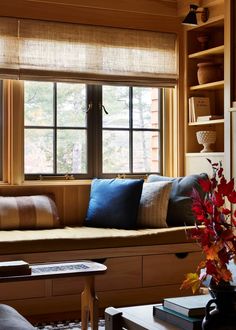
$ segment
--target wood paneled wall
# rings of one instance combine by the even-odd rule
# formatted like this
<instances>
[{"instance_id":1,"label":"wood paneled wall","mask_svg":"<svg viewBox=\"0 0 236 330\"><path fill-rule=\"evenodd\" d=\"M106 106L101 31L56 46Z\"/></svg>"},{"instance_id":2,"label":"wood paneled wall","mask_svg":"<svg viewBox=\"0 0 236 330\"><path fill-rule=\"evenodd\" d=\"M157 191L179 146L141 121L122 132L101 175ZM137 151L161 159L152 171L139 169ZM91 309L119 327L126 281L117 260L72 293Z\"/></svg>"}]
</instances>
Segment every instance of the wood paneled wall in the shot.
<instances>
[{"instance_id":1,"label":"wood paneled wall","mask_svg":"<svg viewBox=\"0 0 236 330\"><path fill-rule=\"evenodd\" d=\"M0 196L22 196L27 195L48 194L52 194L56 203L60 219L61 222L65 225L76 225L80 226L82 225L86 215L90 192L90 183L82 184L83 183L78 184L71 182L73 183L63 184L56 183L50 185L42 183L34 184L30 185L30 184L19 186L0 186Z\"/></svg>"},{"instance_id":2,"label":"wood paneled wall","mask_svg":"<svg viewBox=\"0 0 236 330\"><path fill-rule=\"evenodd\" d=\"M151 30L175 31L179 29L179 20L177 16L177 0L122 0L118 1L102 0L98 1L94 0L8 0L6 1L1 1L0 10L0 16L6 16L27 18L77 23L128 28Z\"/></svg>"}]
</instances>

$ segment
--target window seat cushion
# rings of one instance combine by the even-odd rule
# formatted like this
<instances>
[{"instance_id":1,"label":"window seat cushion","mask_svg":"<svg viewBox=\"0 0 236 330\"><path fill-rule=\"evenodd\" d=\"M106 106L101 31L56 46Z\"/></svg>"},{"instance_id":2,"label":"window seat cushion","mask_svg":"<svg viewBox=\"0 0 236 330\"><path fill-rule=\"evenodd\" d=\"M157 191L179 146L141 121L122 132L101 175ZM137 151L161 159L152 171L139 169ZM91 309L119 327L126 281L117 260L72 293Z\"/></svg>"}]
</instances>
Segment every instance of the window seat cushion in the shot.
<instances>
[{"instance_id":1,"label":"window seat cushion","mask_svg":"<svg viewBox=\"0 0 236 330\"><path fill-rule=\"evenodd\" d=\"M179 227L147 229L129 230L104 228L84 227L69 227L53 229L37 230L22 230L0 231L0 254L2 255L6 254L23 253L46 252L86 249L107 248L150 245L167 244L173 244L191 242L186 237L186 227Z\"/></svg>"}]
</instances>

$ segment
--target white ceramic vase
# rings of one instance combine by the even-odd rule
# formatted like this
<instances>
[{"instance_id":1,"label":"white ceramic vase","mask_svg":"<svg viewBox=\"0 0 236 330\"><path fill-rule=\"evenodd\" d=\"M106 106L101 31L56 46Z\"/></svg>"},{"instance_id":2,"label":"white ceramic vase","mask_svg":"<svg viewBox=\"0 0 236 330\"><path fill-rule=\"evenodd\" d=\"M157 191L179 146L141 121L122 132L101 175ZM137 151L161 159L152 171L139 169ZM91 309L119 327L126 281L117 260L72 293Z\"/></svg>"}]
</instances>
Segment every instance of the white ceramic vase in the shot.
<instances>
[{"instance_id":1,"label":"white ceramic vase","mask_svg":"<svg viewBox=\"0 0 236 330\"><path fill-rule=\"evenodd\" d=\"M201 150L202 154L204 152L211 152L214 150L211 148L211 144L214 144L216 141L216 131L200 131L196 132L196 135L198 143L203 145L205 147Z\"/></svg>"}]
</instances>

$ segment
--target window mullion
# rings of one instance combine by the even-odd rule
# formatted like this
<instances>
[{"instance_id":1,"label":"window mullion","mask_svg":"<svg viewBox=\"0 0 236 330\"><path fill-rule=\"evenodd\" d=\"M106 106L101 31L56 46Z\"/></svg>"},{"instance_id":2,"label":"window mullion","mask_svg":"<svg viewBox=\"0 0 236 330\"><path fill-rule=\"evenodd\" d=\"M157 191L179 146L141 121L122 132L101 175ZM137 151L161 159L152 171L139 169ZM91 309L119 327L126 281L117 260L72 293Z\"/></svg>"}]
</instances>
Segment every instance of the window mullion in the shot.
<instances>
[{"instance_id":1,"label":"window mullion","mask_svg":"<svg viewBox=\"0 0 236 330\"><path fill-rule=\"evenodd\" d=\"M53 173L56 174L57 174L57 85L58 84L54 83L53 94L53 131Z\"/></svg>"},{"instance_id":2,"label":"window mullion","mask_svg":"<svg viewBox=\"0 0 236 330\"><path fill-rule=\"evenodd\" d=\"M94 171L94 176L98 177L102 176L103 158L103 119L102 121L103 115L103 111L101 105L103 104L102 93L102 86L98 85L94 86L94 111L93 109L94 115L94 143L95 149L94 156L95 154Z\"/></svg>"},{"instance_id":3,"label":"window mullion","mask_svg":"<svg viewBox=\"0 0 236 330\"><path fill-rule=\"evenodd\" d=\"M129 87L129 165L130 173L133 173L133 87Z\"/></svg>"}]
</instances>

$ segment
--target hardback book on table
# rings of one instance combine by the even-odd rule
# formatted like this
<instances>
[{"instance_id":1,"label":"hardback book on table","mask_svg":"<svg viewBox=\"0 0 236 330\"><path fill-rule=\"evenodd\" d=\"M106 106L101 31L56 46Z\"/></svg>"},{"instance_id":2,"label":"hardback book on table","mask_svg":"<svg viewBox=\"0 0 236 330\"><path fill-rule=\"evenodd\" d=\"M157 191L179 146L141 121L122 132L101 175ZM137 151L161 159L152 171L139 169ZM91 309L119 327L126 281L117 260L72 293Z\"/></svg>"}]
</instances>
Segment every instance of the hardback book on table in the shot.
<instances>
[{"instance_id":1,"label":"hardback book on table","mask_svg":"<svg viewBox=\"0 0 236 330\"><path fill-rule=\"evenodd\" d=\"M32 274L31 273L31 269L29 263L26 262L22 260L18 260L14 261L10 261L0 262L0 277L7 276L26 275Z\"/></svg>"},{"instance_id":2,"label":"hardback book on table","mask_svg":"<svg viewBox=\"0 0 236 330\"><path fill-rule=\"evenodd\" d=\"M175 325L179 328L183 329L184 330L201 330L202 328L202 324L203 316L201 317L188 317L184 315L171 310L167 308L163 307L163 305L155 305L157 306L153 306L153 314L154 318L158 320L159 319L171 324Z\"/></svg>"},{"instance_id":3,"label":"hardback book on table","mask_svg":"<svg viewBox=\"0 0 236 330\"><path fill-rule=\"evenodd\" d=\"M181 314L190 317L204 316L205 314L205 307L208 301L212 298L210 294L206 294L204 295L197 295L180 297L170 298L165 298L163 304L164 307Z\"/></svg>"}]
</instances>

